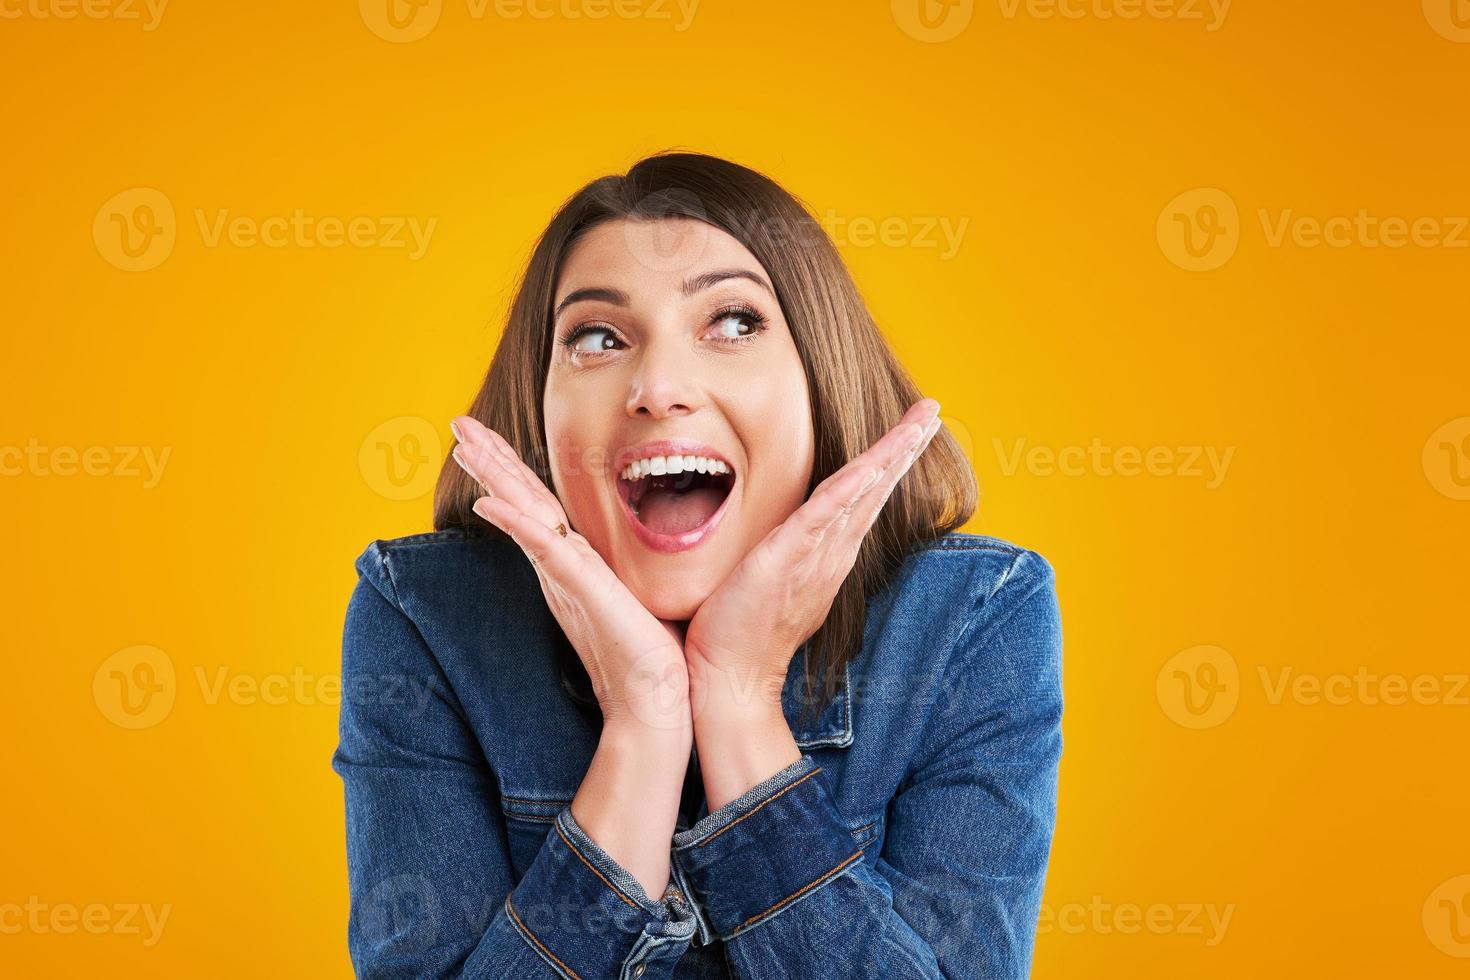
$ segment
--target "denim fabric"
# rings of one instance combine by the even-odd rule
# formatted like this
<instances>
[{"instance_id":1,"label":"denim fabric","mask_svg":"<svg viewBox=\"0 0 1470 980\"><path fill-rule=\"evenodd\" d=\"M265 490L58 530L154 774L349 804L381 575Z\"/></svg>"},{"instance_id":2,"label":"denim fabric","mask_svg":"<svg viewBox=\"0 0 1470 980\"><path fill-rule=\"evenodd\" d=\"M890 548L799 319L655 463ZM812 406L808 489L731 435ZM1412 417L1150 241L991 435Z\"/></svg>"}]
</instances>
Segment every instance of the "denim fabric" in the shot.
<instances>
[{"instance_id":1,"label":"denim fabric","mask_svg":"<svg viewBox=\"0 0 1470 980\"><path fill-rule=\"evenodd\" d=\"M596 749L602 720L582 667L548 610L532 567L512 544L466 530L375 542L360 556L345 628L340 743L332 761L345 786L350 893L349 950L360 977L768 978L987 978L1027 976L1053 830L1061 739L1061 629L1052 568L1039 554L992 537L953 532L910 553L887 590L870 599L862 649L851 660L839 691L813 721L802 720L804 645L792 659L782 704L802 757L711 814L704 804L695 751L671 851L672 881L655 899L576 824L569 806Z\"/></svg>"}]
</instances>

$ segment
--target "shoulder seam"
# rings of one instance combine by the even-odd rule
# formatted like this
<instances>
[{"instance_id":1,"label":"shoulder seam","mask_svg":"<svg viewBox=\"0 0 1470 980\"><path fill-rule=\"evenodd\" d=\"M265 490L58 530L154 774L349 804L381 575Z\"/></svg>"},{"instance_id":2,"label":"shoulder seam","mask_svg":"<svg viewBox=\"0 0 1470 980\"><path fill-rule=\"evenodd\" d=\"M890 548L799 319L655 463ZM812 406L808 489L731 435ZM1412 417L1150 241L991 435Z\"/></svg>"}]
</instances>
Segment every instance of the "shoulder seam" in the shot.
<instances>
[{"instance_id":1,"label":"shoulder seam","mask_svg":"<svg viewBox=\"0 0 1470 980\"><path fill-rule=\"evenodd\" d=\"M400 611L406 613L398 588L394 571L390 560L391 554L381 541L376 543L379 549L385 578L389 587L392 591L391 601Z\"/></svg>"},{"instance_id":2,"label":"shoulder seam","mask_svg":"<svg viewBox=\"0 0 1470 980\"><path fill-rule=\"evenodd\" d=\"M1032 551L1023 549L1018 553L1002 575L994 588L972 608L968 620L957 636L950 651L951 663L955 654L970 633L975 624L980 610L998 594L1011 577L1017 567L1030 556L1041 557ZM984 624L984 631L989 632L1002 625L1015 615L1017 609L1024 605L1034 592L1044 584L1039 581L998 617Z\"/></svg>"}]
</instances>

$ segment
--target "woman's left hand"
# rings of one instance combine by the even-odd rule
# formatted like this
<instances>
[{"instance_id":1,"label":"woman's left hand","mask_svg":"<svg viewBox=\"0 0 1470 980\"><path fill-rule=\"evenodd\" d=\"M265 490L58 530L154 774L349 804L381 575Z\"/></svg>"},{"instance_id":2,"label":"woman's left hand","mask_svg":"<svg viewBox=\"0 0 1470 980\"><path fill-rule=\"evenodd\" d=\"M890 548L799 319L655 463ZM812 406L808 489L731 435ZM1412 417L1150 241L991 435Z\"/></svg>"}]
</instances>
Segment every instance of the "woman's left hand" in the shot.
<instances>
[{"instance_id":1,"label":"woman's left hand","mask_svg":"<svg viewBox=\"0 0 1470 980\"><path fill-rule=\"evenodd\" d=\"M868 449L824 480L788 519L770 532L693 614L685 635L685 656L689 669L691 708L696 722L746 719L758 722L781 715L780 696L794 652L821 626L840 587L854 565L861 544L892 491L939 428L938 402L925 398L911 406L901 421Z\"/></svg>"}]
</instances>

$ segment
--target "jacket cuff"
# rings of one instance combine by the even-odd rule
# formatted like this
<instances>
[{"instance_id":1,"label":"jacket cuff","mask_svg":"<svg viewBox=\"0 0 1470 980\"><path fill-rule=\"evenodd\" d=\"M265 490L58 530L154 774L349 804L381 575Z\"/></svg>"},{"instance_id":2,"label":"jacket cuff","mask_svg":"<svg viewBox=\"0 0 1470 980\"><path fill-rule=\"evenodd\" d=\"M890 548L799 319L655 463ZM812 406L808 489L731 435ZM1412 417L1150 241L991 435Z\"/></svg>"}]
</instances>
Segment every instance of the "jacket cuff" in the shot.
<instances>
[{"instance_id":1,"label":"jacket cuff","mask_svg":"<svg viewBox=\"0 0 1470 980\"><path fill-rule=\"evenodd\" d=\"M824 772L808 754L672 837L674 876L695 907L702 944L728 939L769 919L838 876L861 857L829 793Z\"/></svg>"},{"instance_id":2,"label":"jacket cuff","mask_svg":"<svg viewBox=\"0 0 1470 980\"><path fill-rule=\"evenodd\" d=\"M504 901L507 917L526 942L560 975L568 978L635 977L647 980L672 976L676 963L685 952L697 927L691 911L677 903L651 900L638 881L590 838L573 818L570 803L558 812L546 841L522 879Z\"/></svg>"}]
</instances>

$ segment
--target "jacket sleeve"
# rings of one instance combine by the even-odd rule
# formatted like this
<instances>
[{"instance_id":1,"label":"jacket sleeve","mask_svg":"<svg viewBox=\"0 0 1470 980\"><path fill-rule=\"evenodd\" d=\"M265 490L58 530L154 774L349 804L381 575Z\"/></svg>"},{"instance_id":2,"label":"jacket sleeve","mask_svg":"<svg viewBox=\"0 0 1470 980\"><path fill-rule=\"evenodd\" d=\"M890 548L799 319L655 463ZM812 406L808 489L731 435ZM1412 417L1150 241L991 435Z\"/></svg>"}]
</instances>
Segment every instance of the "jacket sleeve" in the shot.
<instances>
[{"instance_id":1,"label":"jacket sleeve","mask_svg":"<svg viewBox=\"0 0 1470 980\"><path fill-rule=\"evenodd\" d=\"M350 898L348 946L359 977L586 978L669 977L693 935L694 921L679 905L651 900L637 880L592 841L564 806L551 824L544 844L519 882L514 881L504 821L489 767L438 662L398 601L388 554L375 544L358 561L359 580L350 600L345 627L339 745L331 763L344 782Z\"/></svg>"},{"instance_id":2,"label":"jacket sleeve","mask_svg":"<svg viewBox=\"0 0 1470 980\"><path fill-rule=\"evenodd\" d=\"M865 861L832 797L824 772L809 754L674 837L675 875L694 903L702 933L724 940L734 974L746 980L879 976L891 978L1027 978L1053 831L1061 739L1061 629L1052 568L1035 552L1021 552L991 595L979 597L939 677L935 700L914 763L890 803L882 849L875 862Z\"/></svg>"}]
</instances>

